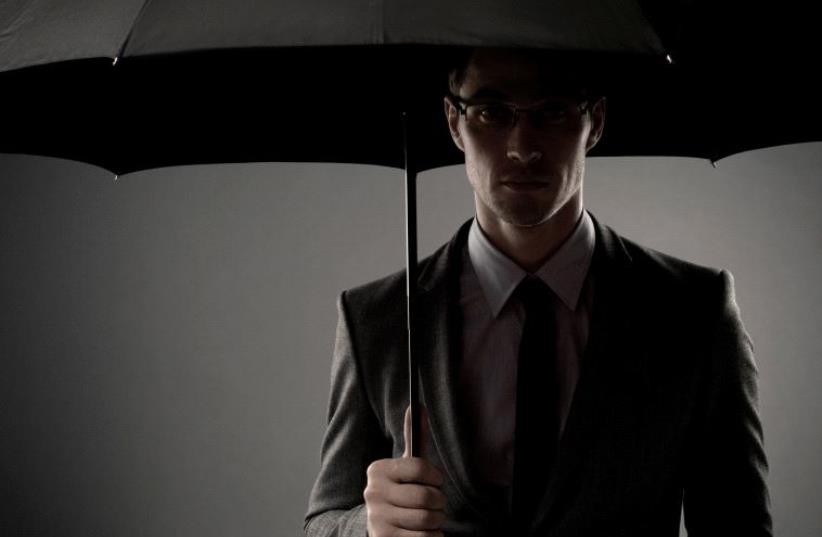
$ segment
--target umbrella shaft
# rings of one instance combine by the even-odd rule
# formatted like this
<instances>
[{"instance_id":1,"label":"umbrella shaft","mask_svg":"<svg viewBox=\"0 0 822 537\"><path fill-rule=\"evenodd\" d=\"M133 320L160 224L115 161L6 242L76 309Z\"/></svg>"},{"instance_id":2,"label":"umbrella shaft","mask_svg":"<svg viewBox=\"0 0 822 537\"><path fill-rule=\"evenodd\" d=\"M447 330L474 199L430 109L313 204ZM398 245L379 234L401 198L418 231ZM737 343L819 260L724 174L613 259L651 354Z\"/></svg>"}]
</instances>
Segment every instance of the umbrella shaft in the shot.
<instances>
[{"instance_id":1,"label":"umbrella shaft","mask_svg":"<svg viewBox=\"0 0 822 537\"><path fill-rule=\"evenodd\" d=\"M408 113L403 113L403 122L405 165L406 266L407 315L408 329L409 405L411 410L411 435L409 439L411 456L419 457L421 453L420 438L420 421L418 383L418 366L416 350L416 334L417 258L416 177L416 168L411 144L409 138L409 120Z\"/></svg>"}]
</instances>

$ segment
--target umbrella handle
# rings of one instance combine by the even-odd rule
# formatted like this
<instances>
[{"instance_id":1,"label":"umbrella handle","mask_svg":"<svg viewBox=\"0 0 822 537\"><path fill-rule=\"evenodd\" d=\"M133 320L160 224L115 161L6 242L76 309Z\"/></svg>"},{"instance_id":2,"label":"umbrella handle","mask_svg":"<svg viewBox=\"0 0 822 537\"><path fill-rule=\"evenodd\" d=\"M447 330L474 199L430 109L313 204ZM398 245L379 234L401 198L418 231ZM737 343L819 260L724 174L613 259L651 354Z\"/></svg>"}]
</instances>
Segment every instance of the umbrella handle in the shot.
<instances>
[{"instance_id":1,"label":"umbrella handle","mask_svg":"<svg viewBox=\"0 0 822 537\"><path fill-rule=\"evenodd\" d=\"M402 116L405 164L405 215L406 237L406 284L407 306L408 359L409 399L411 419L410 452L412 457L420 457L422 448L420 440L419 384L417 380L419 376L417 355L416 332L417 322L416 309L417 287L417 237L416 196L416 164L410 141L409 116L407 112L403 112Z\"/></svg>"}]
</instances>

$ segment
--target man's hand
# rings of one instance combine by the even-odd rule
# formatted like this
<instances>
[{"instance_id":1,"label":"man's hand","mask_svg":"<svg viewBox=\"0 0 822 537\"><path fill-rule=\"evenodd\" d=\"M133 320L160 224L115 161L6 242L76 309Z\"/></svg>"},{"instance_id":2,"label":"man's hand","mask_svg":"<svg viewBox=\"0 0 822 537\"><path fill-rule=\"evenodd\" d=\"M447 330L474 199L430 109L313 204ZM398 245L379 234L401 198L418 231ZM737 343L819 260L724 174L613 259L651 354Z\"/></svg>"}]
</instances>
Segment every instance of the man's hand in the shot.
<instances>
[{"instance_id":1,"label":"man's hand","mask_svg":"<svg viewBox=\"0 0 822 537\"><path fill-rule=\"evenodd\" d=\"M367 485L364 492L364 496L367 513L367 529L368 537L444 537L440 529L445 520L444 508L447 500L441 490L443 476L440 471L423 458L411 457L408 439L411 427L409 407L406 411L404 419L404 433L405 451L402 458L376 460L367 468ZM427 415L423 409L421 416L422 445L425 446L428 433L428 424Z\"/></svg>"}]
</instances>

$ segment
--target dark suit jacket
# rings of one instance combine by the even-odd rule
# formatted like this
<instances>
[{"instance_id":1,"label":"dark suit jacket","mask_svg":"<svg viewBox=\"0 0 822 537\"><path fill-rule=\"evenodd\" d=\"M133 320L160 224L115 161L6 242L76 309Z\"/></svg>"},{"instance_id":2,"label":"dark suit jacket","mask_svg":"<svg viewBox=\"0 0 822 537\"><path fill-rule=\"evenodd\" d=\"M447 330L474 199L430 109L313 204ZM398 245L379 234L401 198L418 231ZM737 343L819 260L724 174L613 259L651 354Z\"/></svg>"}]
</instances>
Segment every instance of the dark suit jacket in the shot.
<instances>
[{"instance_id":1,"label":"dark suit jacket","mask_svg":"<svg viewBox=\"0 0 822 537\"><path fill-rule=\"evenodd\" d=\"M756 370L750 341L740 321L730 274L681 261L630 242L595 220L596 244L591 270L595 279L592 324L581 373L560 448L555 471L532 527L533 536L632 536L677 537L683 501L687 531L693 536L771 536L771 523L765 477L767 467L757 406ZM331 390L327 430L323 441L321 468L309 500L306 533L311 536L366 536L364 493L367 466L376 459L401 456L403 449L403 415L408 403L404 271L343 293L339 300L339 322L331 372ZM466 223L450 242L420 263L419 289L421 398L429 413L431 435L423 454L446 474L443 490L448 498L446 535L511 536L505 501L484 488L466 453L466 435L456 380L461 354L458 274L468 229Z\"/></svg>"}]
</instances>

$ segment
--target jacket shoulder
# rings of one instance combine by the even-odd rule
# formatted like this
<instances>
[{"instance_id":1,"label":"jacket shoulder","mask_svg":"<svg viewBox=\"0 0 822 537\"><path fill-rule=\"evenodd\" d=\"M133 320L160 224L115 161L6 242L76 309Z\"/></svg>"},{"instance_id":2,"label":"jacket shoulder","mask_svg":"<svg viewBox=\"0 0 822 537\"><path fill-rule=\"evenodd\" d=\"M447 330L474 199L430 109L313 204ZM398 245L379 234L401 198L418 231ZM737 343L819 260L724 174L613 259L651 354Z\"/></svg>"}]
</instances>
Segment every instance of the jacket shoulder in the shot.
<instances>
[{"instance_id":1,"label":"jacket shoulder","mask_svg":"<svg viewBox=\"0 0 822 537\"><path fill-rule=\"evenodd\" d=\"M406 270L402 269L376 280L348 289L342 293L342 302L349 307L352 314L358 313L367 316L374 313L382 315L399 307L404 315L406 302ZM438 248L435 252L419 261L417 267L418 287L423 291L445 284L459 268L461 257L459 253L466 240L471 219L463 224L451 240Z\"/></svg>"},{"instance_id":2,"label":"jacket shoulder","mask_svg":"<svg viewBox=\"0 0 822 537\"><path fill-rule=\"evenodd\" d=\"M637 271L641 274L651 283L690 287L702 287L713 284L718 280L721 274L728 272L718 268L697 264L637 243L621 236L620 241L631 259Z\"/></svg>"},{"instance_id":3,"label":"jacket shoulder","mask_svg":"<svg viewBox=\"0 0 822 537\"><path fill-rule=\"evenodd\" d=\"M349 311L356 312L363 314L374 309L384 312L386 306L398 301L405 296L406 283L405 270L400 270L386 276L348 289L342 292L342 299Z\"/></svg>"},{"instance_id":4,"label":"jacket shoulder","mask_svg":"<svg viewBox=\"0 0 822 537\"><path fill-rule=\"evenodd\" d=\"M616 267L620 276L615 279L608 277L614 284L624 288L625 298L633 302L640 311L651 312L666 312L667 316L677 317L681 315L714 318L727 304L735 308L734 283L731 273L726 270L694 263L637 243L621 236L609 228L603 226L601 237L610 262L606 262L602 265L606 272Z\"/></svg>"}]
</instances>

